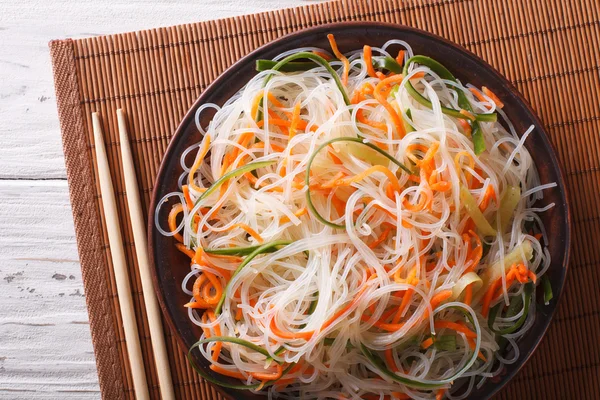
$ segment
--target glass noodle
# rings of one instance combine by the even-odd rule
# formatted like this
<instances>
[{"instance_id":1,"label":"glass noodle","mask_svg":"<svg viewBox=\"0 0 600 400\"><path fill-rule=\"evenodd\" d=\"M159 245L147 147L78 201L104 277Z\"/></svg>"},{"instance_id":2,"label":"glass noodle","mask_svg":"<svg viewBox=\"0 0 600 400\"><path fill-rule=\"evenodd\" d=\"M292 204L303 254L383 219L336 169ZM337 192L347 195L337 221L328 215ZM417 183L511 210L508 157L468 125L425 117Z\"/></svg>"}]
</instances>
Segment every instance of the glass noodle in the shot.
<instances>
[{"instance_id":1,"label":"glass noodle","mask_svg":"<svg viewBox=\"0 0 600 400\"><path fill-rule=\"evenodd\" d=\"M190 268L181 289L191 297L188 309L191 320L202 328L201 340L224 336L242 342L218 341L202 343L190 350L209 360L223 385L246 385L249 390L267 392L271 399L405 399L462 398L519 359L519 339L534 323L536 308L533 300L525 317L526 285L535 285L551 263L539 215L553 206L536 207L544 192L555 188L555 183L541 183L532 159L523 142L535 133L534 127L518 133L493 93L463 84L428 62L408 64L404 77L379 67L375 76L368 68L364 49L348 53L348 77L344 78L344 61L333 58L334 51L309 47L281 53L271 66L302 51L327 58L341 83L322 65L300 58L278 71L261 71L224 105L203 104L194 118L202 140L182 153L180 191L167 194L158 204L156 228L190 257ZM395 62L399 68L414 57L408 42L393 40L370 50L376 63ZM485 150L474 151L474 129L479 129ZM203 112L217 112L207 126L200 126ZM520 329L502 335L496 334L523 319ZM169 208L169 221L159 219L160 207ZM451 116L447 110L461 110L463 117ZM339 84L351 101L347 105Z\"/></svg>"}]
</instances>

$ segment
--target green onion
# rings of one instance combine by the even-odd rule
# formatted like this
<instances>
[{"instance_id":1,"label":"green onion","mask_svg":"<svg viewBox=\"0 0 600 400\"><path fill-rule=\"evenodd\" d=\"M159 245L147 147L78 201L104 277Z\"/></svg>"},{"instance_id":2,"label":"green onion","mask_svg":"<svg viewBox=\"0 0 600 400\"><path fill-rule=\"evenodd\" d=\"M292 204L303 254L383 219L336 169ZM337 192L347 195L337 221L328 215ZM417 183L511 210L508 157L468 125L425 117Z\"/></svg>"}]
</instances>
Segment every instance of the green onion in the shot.
<instances>
[{"instance_id":1,"label":"green onion","mask_svg":"<svg viewBox=\"0 0 600 400\"><path fill-rule=\"evenodd\" d=\"M475 200L469 191L465 186L462 186L460 192L460 199L474 223L481 233L486 236L496 236L496 231L490 224L485 217L481 212Z\"/></svg>"},{"instance_id":2,"label":"green onion","mask_svg":"<svg viewBox=\"0 0 600 400\"><path fill-rule=\"evenodd\" d=\"M428 57L420 55L412 56L405 64L403 71L404 75L407 76L409 66L413 63L417 63L428 67L443 79L450 80L454 82L458 82L451 72L438 62ZM474 146L475 154L479 154L485 150L485 144L481 130L478 122L497 122L497 113L483 113L481 114L474 114L476 121L470 121L472 129L472 139ZM409 80L406 84L407 90L419 103L428 108L432 108L432 103L415 89ZM458 100L458 105L466 111L473 113L472 108L466 96L461 90L457 90ZM467 116L454 109L441 106L442 112L445 114L455 118L471 120Z\"/></svg>"},{"instance_id":3,"label":"green onion","mask_svg":"<svg viewBox=\"0 0 600 400\"><path fill-rule=\"evenodd\" d=\"M281 246L285 246L291 243L288 241L273 241L262 245L257 248L245 258L232 275L224 290L222 295L215 309L215 314L219 315L221 311L224 302L233 277L234 277L251 261L257 256L261 254L267 253L271 250Z\"/></svg>"},{"instance_id":4,"label":"green onion","mask_svg":"<svg viewBox=\"0 0 600 400\"><path fill-rule=\"evenodd\" d=\"M254 245L256 246L240 247L233 247L218 249L203 249L207 254L222 255L244 256L249 254L256 250L261 245ZM277 249L273 248L264 252L267 253L277 251Z\"/></svg>"},{"instance_id":5,"label":"green onion","mask_svg":"<svg viewBox=\"0 0 600 400\"><path fill-rule=\"evenodd\" d=\"M193 350L203 344L202 342L207 343L203 341L199 341L190 348L187 354L187 358L189 363L192 367L202 378L211 383L227 388L241 390L250 390L260 388L261 383L249 385L243 384L233 384L226 382L220 381L204 371L196 365L191 354ZM239 339L238 340L247 343L234 342L230 339L236 339L238 338L220 337L213 337L211 341L225 341L239 344L248 347L247 344L253 344ZM296 364L292 363L282 371L282 377L286 375ZM274 384L278 380L273 380L265 383L262 387L266 387Z\"/></svg>"},{"instance_id":6,"label":"green onion","mask_svg":"<svg viewBox=\"0 0 600 400\"><path fill-rule=\"evenodd\" d=\"M517 331L524 323L527 318L531 301L532 295L534 290L534 286L532 282L525 284L524 291L524 304L523 313L519 319L512 325L504 329L495 329L493 325L503 304L501 302L491 309L488 318L488 327L494 332L499 335L504 335L513 333ZM513 315L516 315L516 312L512 309Z\"/></svg>"},{"instance_id":7,"label":"green onion","mask_svg":"<svg viewBox=\"0 0 600 400\"><path fill-rule=\"evenodd\" d=\"M428 380L418 381L398 375L387 368L380 358L369 350L365 345L361 343L361 350L365 356L372 364L375 367L383 374L397 382L416 389L435 389L445 385L447 378L443 381L430 381ZM456 375L451 377L451 381L458 377ZM476 358L478 355L474 353L474 358L472 355L472 359Z\"/></svg>"},{"instance_id":8,"label":"green onion","mask_svg":"<svg viewBox=\"0 0 600 400\"><path fill-rule=\"evenodd\" d=\"M345 104L349 106L351 105L350 101L342 83L339 77L336 72L325 59L313 53L307 52L298 52L300 53L293 54L285 58L278 62L270 69L273 71L278 71L284 66L292 61L299 59L308 59L326 68L333 78L344 99ZM271 73L266 79L264 85L268 83L273 76Z\"/></svg>"},{"instance_id":9,"label":"green onion","mask_svg":"<svg viewBox=\"0 0 600 400\"><path fill-rule=\"evenodd\" d=\"M372 60L373 67L379 69L384 69L398 74L402 72L402 66L394 59L390 57L386 56L387 57L374 57Z\"/></svg>"},{"instance_id":10,"label":"green onion","mask_svg":"<svg viewBox=\"0 0 600 400\"><path fill-rule=\"evenodd\" d=\"M548 305L550 301L553 297L553 293L550 280L545 274L543 277L542 275L542 283L544 291L544 305Z\"/></svg>"},{"instance_id":11,"label":"green onion","mask_svg":"<svg viewBox=\"0 0 600 400\"><path fill-rule=\"evenodd\" d=\"M364 143L360 138L344 137L339 137L327 141L322 144L314 151L310 157L306 167L305 184L307 188L306 197L309 208L316 218L324 224L333 228L344 229L346 225L336 224L323 218L316 209L312 201L310 189L310 170L315 157L323 148L333 143L340 142L352 142L361 144L370 148L376 151L398 166L406 172L412 175L412 172L405 166L392 156L378 147L370 143Z\"/></svg>"},{"instance_id":12,"label":"green onion","mask_svg":"<svg viewBox=\"0 0 600 400\"><path fill-rule=\"evenodd\" d=\"M196 201L195 206L205 199L218 189L222 184L231 179L252 171L262 167L273 165L277 161L273 160L274 161L269 161L253 162L233 170L225 174L211 185L206 191L202 193Z\"/></svg>"}]
</instances>

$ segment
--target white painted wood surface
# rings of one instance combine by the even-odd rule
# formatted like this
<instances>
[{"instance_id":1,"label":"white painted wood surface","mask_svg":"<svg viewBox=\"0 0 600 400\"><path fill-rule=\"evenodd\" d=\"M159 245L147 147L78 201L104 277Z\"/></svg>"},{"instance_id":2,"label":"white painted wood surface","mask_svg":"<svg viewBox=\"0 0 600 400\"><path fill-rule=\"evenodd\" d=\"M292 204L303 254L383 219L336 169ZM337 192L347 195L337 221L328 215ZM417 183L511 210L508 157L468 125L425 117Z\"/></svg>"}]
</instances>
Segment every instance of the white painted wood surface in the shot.
<instances>
[{"instance_id":1,"label":"white painted wood surface","mask_svg":"<svg viewBox=\"0 0 600 400\"><path fill-rule=\"evenodd\" d=\"M100 397L69 201L55 101L52 73L47 43L52 39L108 34L185 23L306 4L303 0L21 0L0 0L0 399L88 399Z\"/></svg>"}]
</instances>

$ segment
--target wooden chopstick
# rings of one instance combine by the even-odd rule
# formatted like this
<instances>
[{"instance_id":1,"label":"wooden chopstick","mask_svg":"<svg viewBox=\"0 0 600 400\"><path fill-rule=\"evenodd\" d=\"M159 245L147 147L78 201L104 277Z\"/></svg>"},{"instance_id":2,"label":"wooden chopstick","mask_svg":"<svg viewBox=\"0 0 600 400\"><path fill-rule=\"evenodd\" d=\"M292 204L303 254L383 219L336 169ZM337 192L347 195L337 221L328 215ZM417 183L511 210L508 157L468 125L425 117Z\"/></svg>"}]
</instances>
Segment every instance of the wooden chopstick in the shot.
<instances>
[{"instance_id":1,"label":"wooden chopstick","mask_svg":"<svg viewBox=\"0 0 600 400\"><path fill-rule=\"evenodd\" d=\"M99 180L110 248L111 252L114 272L128 355L136 398L140 400L149 399L149 395L147 383L133 304L129 278L126 262L113 187L103 137L100 120L97 113L92 113L93 130L97 162Z\"/></svg>"},{"instance_id":2,"label":"wooden chopstick","mask_svg":"<svg viewBox=\"0 0 600 400\"><path fill-rule=\"evenodd\" d=\"M117 109L117 116L123 168L126 193L135 246L143 292L144 301L146 307L151 339L160 388L162 400L175 400L168 357L164 340L164 336L159 307L153 285L148 257L147 241L146 237L145 222L143 215L133 159L123 110Z\"/></svg>"}]
</instances>

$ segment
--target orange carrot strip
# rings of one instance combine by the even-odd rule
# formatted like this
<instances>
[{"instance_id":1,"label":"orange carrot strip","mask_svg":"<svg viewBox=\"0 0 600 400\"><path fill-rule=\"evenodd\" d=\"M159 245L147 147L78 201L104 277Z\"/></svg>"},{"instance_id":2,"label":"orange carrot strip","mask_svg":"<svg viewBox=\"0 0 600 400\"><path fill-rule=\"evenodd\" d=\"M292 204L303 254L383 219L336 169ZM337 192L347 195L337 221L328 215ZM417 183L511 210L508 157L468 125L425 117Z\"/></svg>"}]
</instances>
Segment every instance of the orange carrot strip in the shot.
<instances>
[{"instance_id":1,"label":"orange carrot strip","mask_svg":"<svg viewBox=\"0 0 600 400\"><path fill-rule=\"evenodd\" d=\"M177 249L189 257L192 258L195 256L195 252L193 250L189 249L184 245L181 243L176 243L176 245L175 245Z\"/></svg>"},{"instance_id":2,"label":"orange carrot strip","mask_svg":"<svg viewBox=\"0 0 600 400\"><path fill-rule=\"evenodd\" d=\"M476 346L474 339L468 338L467 341L471 349L474 350ZM479 358L485 362L487 361L486 358L480 350L478 353L478 358Z\"/></svg>"},{"instance_id":3,"label":"orange carrot strip","mask_svg":"<svg viewBox=\"0 0 600 400\"><path fill-rule=\"evenodd\" d=\"M375 70L372 63L372 50L370 46L366 45L365 44L363 48L363 52L364 60L366 65L367 73L370 77L377 77Z\"/></svg>"},{"instance_id":4,"label":"orange carrot strip","mask_svg":"<svg viewBox=\"0 0 600 400\"><path fill-rule=\"evenodd\" d=\"M373 249L386 240L392 228L386 228L377 239L370 244L369 243L369 248Z\"/></svg>"},{"instance_id":5,"label":"orange carrot strip","mask_svg":"<svg viewBox=\"0 0 600 400\"><path fill-rule=\"evenodd\" d=\"M250 115L253 120L257 117L259 104L262 99L264 95L264 91L260 91L255 97L252 102Z\"/></svg>"},{"instance_id":6,"label":"orange carrot strip","mask_svg":"<svg viewBox=\"0 0 600 400\"><path fill-rule=\"evenodd\" d=\"M270 329L278 336L285 339L303 339L309 341L315 331L295 332L287 332L282 330L278 328L276 324L275 319L272 319L270 325Z\"/></svg>"},{"instance_id":7,"label":"orange carrot strip","mask_svg":"<svg viewBox=\"0 0 600 400\"><path fill-rule=\"evenodd\" d=\"M480 102L485 102L487 101L483 95L476 89L471 87L469 90Z\"/></svg>"},{"instance_id":8,"label":"orange carrot strip","mask_svg":"<svg viewBox=\"0 0 600 400\"><path fill-rule=\"evenodd\" d=\"M330 318L326 321L321 328L321 330L324 330L332 324L343 314L348 310L355 306L360 300L362 296L368 287L365 281L365 283L351 302L338 311ZM372 274L367 280L368 281L374 279L376 276L376 274Z\"/></svg>"},{"instance_id":9,"label":"orange carrot strip","mask_svg":"<svg viewBox=\"0 0 600 400\"><path fill-rule=\"evenodd\" d=\"M212 359L213 361L217 361L219 358L221 351L223 343L221 342L215 342L215 344L213 348ZM211 322L215 322L217 318L213 310L208 310L204 313L207 315ZM214 326L216 336L221 336L221 330L219 325L218 324Z\"/></svg>"},{"instance_id":10,"label":"orange carrot strip","mask_svg":"<svg viewBox=\"0 0 600 400\"><path fill-rule=\"evenodd\" d=\"M402 66L404 64L405 50L399 50L398 55L396 57L396 61Z\"/></svg>"},{"instance_id":11,"label":"orange carrot strip","mask_svg":"<svg viewBox=\"0 0 600 400\"><path fill-rule=\"evenodd\" d=\"M185 199L188 210L191 210L194 206L194 204L190 196L189 189L188 185L183 185L182 187L182 191Z\"/></svg>"},{"instance_id":12,"label":"orange carrot strip","mask_svg":"<svg viewBox=\"0 0 600 400\"><path fill-rule=\"evenodd\" d=\"M386 363L388 364L388 368L394 372L398 372L400 370L399 369L393 357L392 348L385 350L384 354L385 356Z\"/></svg>"},{"instance_id":13,"label":"orange carrot strip","mask_svg":"<svg viewBox=\"0 0 600 400\"><path fill-rule=\"evenodd\" d=\"M333 34L328 34L327 37L333 52L337 59L341 60L343 64L342 84L347 87L350 64L349 61L339 50Z\"/></svg>"},{"instance_id":14,"label":"orange carrot strip","mask_svg":"<svg viewBox=\"0 0 600 400\"><path fill-rule=\"evenodd\" d=\"M275 380L279 379L282 375L283 370L282 365L275 363L276 371L271 373L267 372L249 372L249 376L250 375L257 379L264 381Z\"/></svg>"},{"instance_id":15,"label":"orange carrot strip","mask_svg":"<svg viewBox=\"0 0 600 400\"><path fill-rule=\"evenodd\" d=\"M397 178L394 173L387 168L381 165L374 165L366 170L352 177L341 179L337 181L335 186L348 186L363 179L372 174L376 172L380 172L386 175L392 185L397 192L401 192L402 189Z\"/></svg>"},{"instance_id":16,"label":"orange carrot strip","mask_svg":"<svg viewBox=\"0 0 600 400\"><path fill-rule=\"evenodd\" d=\"M454 322L442 320L438 320L434 322L434 328L437 330L445 329L449 329L465 334L466 337L471 338L476 338L477 334L468 328L464 323L460 322Z\"/></svg>"},{"instance_id":17,"label":"orange carrot strip","mask_svg":"<svg viewBox=\"0 0 600 400\"><path fill-rule=\"evenodd\" d=\"M235 378L242 380L246 380L246 377L241 373L242 372L229 370L214 364L210 364L210 369L219 374L230 377Z\"/></svg>"},{"instance_id":18,"label":"orange carrot strip","mask_svg":"<svg viewBox=\"0 0 600 400\"><path fill-rule=\"evenodd\" d=\"M264 240L260 234L259 234L252 228L246 224L242 223L237 223L224 230L225 232L233 230L237 228L241 228L243 230L255 239L258 243L262 243L265 241Z\"/></svg>"},{"instance_id":19,"label":"orange carrot strip","mask_svg":"<svg viewBox=\"0 0 600 400\"><path fill-rule=\"evenodd\" d=\"M292 115L291 122L289 130L289 138L290 140L295 136L297 131L297 127L300 121L300 115L301 105L299 101L295 106Z\"/></svg>"},{"instance_id":20,"label":"orange carrot strip","mask_svg":"<svg viewBox=\"0 0 600 400\"><path fill-rule=\"evenodd\" d=\"M170 212L168 218L168 223L170 231L172 232L176 231L177 227L177 222L176 220L179 213L183 212L183 206L180 202L174 206L173 207ZM173 237L179 242L183 242L183 238L181 234L180 233L176 233Z\"/></svg>"},{"instance_id":21,"label":"orange carrot strip","mask_svg":"<svg viewBox=\"0 0 600 400\"><path fill-rule=\"evenodd\" d=\"M429 337L428 339L424 340L421 344L421 348L426 349L433 345L433 337Z\"/></svg>"},{"instance_id":22,"label":"orange carrot strip","mask_svg":"<svg viewBox=\"0 0 600 400\"><path fill-rule=\"evenodd\" d=\"M487 87L483 86L482 89L483 93L492 99L498 108L500 108L500 109L504 107L504 103L490 90Z\"/></svg>"},{"instance_id":23,"label":"orange carrot strip","mask_svg":"<svg viewBox=\"0 0 600 400\"><path fill-rule=\"evenodd\" d=\"M308 210L304 207L298 210L293 214L297 217L299 217L308 213ZM280 220L280 222L281 224L286 223L290 221L289 217L285 216L283 216Z\"/></svg>"},{"instance_id":24,"label":"orange carrot strip","mask_svg":"<svg viewBox=\"0 0 600 400\"><path fill-rule=\"evenodd\" d=\"M436 394L436 400L441 400L443 399L446 392L446 389L439 389Z\"/></svg>"},{"instance_id":25,"label":"orange carrot strip","mask_svg":"<svg viewBox=\"0 0 600 400\"><path fill-rule=\"evenodd\" d=\"M405 131L403 123L401 118L393 107L388 103L387 98L390 89L389 86L395 83L401 82L403 78L403 74L399 74L387 78L380 81L375 88L373 93L376 100L387 110L391 117L395 127L398 134L401 138L405 136Z\"/></svg>"},{"instance_id":26,"label":"orange carrot strip","mask_svg":"<svg viewBox=\"0 0 600 400\"><path fill-rule=\"evenodd\" d=\"M326 53L321 51L313 50L313 53L323 58L327 61L329 61L333 58L328 54Z\"/></svg>"},{"instance_id":27,"label":"orange carrot strip","mask_svg":"<svg viewBox=\"0 0 600 400\"><path fill-rule=\"evenodd\" d=\"M476 118L474 114L466 110L462 109L461 109L459 113L463 115L469 119L470 120L474 121Z\"/></svg>"},{"instance_id":28,"label":"orange carrot strip","mask_svg":"<svg viewBox=\"0 0 600 400\"><path fill-rule=\"evenodd\" d=\"M203 146L200 151L189 173L188 178L188 183L191 188L199 192L207 190L198 186L194 183L194 177L197 171L204 159L208 151L210 146L211 140L210 136L206 136L203 142Z\"/></svg>"}]
</instances>

